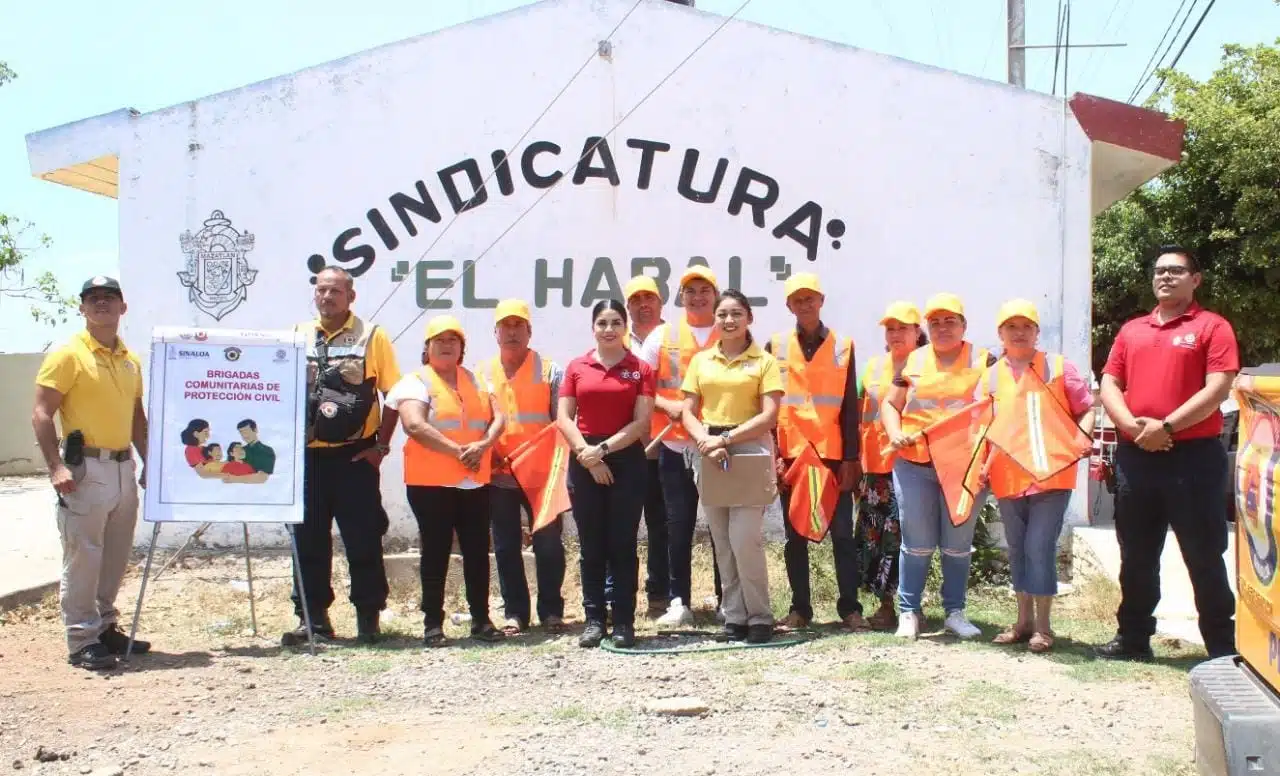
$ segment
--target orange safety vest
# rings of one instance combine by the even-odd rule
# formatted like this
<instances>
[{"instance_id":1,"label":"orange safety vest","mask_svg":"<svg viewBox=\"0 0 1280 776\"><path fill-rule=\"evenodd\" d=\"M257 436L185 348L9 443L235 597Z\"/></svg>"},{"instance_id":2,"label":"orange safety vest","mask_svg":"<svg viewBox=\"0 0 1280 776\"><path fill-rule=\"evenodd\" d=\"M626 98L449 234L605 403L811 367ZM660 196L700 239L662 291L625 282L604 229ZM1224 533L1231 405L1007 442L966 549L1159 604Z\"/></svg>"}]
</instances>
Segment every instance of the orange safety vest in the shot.
<instances>
[{"instance_id":1,"label":"orange safety vest","mask_svg":"<svg viewBox=\"0 0 1280 776\"><path fill-rule=\"evenodd\" d=\"M1077 465L1072 465L1041 483L1000 450L993 450L989 473L989 481L992 494L998 498L1011 498L1020 496L1034 484L1041 490L1074 490L1076 483ZM999 414L1002 403L1011 403L1018 389L1018 383L1006 358L1002 357L995 365L986 369L979 384L980 398L990 395L995 399L994 411ZM1043 380L1047 387L1048 400L1056 401L1064 410L1070 406L1065 390L1064 371L1065 360L1062 355L1037 352L1029 365ZM1032 424L1037 422L1028 416L1027 422L1018 425L1018 429L1026 434L1019 441L1019 446L1029 450L1034 445L1054 442L1042 433L1036 434ZM1039 388L1043 394L1046 388Z\"/></svg>"},{"instance_id":2,"label":"orange safety vest","mask_svg":"<svg viewBox=\"0 0 1280 776\"><path fill-rule=\"evenodd\" d=\"M881 354L868 360L862 377L860 458L863 471L870 474L891 474L896 452L881 453L891 445L880 419L881 402L891 386L895 372L892 354Z\"/></svg>"},{"instance_id":3,"label":"orange safety vest","mask_svg":"<svg viewBox=\"0 0 1280 776\"><path fill-rule=\"evenodd\" d=\"M666 324L659 352L656 380L656 394L670 401L683 401L684 396L681 390L684 375L692 358L696 353L714 346L719 340L718 330L714 327L705 345L699 347L686 318L681 318L678 322ZM651 438L656 438L666 427L669 420L665 413L654 411L651 422ZM687 441L689 437L681 422L677 421L664 438L665 441Z\"/></svg>"},{"instance_id":4,"label":"orange safety vest","mask_svg":"<svg viewBox=\"0 0 1280 776\"><path fill-rule=\"evenodd\" d=\"M508 380L500 357L495 357L479 367L480 375L506 418L506 427L494 446L494 452L501 458L506 458L522 444L530 439L553 420L551 415L552 363L544 360L536 351L530 350L512 378Z\"/></svg>"},{"instance_id":5,"label":"orange safety vest","mask_svg":"<svg viewBox=\"0 0 1280 776\"><path fill-rule=\"evenodd\" d=\"M901 426L904 434L917 434L931 424L969 405L975 399L975 392L989 357L989 352L984 348L976 348L964 341L956 358L948 368L940 369L932 343L918 348L908 355L902 374L909 384L907 399L903 409ZM923 437L912 446L901 449L898 453L906 460L921 464L929 464L931 459Z\"/></svg>"},{"instance_id":6,"label":"orange safety vest","mask_svg":"<svg viewBox=\"0 0 1280 776\"><path fill-rule=\"evenodd\" d=\"M428 365L420 370L419 375L426 387L430 398L428 423L453 442L463 445L482 440L492 420L490 403L478 387L475 377L469 370L458 366L458 388L456 392ZM453 487L467 479L482 485L490 482L491 468L491 456L483 455L478 471L469 470L454 457L428 448L410 437L404 445L404 473L406 485Z\"/></svg>"},{"instance_id":7,"label":"orange safety vest","mask_svg":"<svg viewBox=\"0 0 1280 776\"><path fill-rule=\"evenodd\" d=\"M793 329L790 333L773 335L770 348L777 362L784 391L777 418L777 433L780 455L786 459L795 459L811 441L819 457L825 460L842 460L843 442L839 426L839 415L844 399L850 360L853 353L853 341L828 330L827 336L810 361L806 361L797 333Z\"/></svg>"}]
</instances>

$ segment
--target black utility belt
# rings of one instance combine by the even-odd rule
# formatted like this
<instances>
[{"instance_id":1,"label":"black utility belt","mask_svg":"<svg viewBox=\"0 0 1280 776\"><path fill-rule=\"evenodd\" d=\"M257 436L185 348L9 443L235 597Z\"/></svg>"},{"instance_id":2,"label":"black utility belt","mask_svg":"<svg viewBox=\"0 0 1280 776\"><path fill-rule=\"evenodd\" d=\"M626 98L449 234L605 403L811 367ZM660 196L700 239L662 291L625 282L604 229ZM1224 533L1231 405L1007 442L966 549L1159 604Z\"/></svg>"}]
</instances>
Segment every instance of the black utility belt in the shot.
<instances>
[{"instance_id":1,"label":"black utility belt","mask_svg":"<svg viewBox=\"0 0 1280 776\"><path fill-rule=\"evenodd\" d=\"M112 450L86 446L81 448L85 459L96 459L102 461L126 462L132 459L132 455L131 450L127 449L121 450Z\"/></svg>"},{"instance_id":2,"label":"black utility belt","mask_svg":"<svg viewBox=\"0 0 1280 776\"><path fill-rule=\"evenodd\" d=\"M370 436L360 439L337 443L327 443L323 446L308 446L305 451L310 454L325 455L349 454L376 446L376 436Z\"/></svg>"}]
</instances>

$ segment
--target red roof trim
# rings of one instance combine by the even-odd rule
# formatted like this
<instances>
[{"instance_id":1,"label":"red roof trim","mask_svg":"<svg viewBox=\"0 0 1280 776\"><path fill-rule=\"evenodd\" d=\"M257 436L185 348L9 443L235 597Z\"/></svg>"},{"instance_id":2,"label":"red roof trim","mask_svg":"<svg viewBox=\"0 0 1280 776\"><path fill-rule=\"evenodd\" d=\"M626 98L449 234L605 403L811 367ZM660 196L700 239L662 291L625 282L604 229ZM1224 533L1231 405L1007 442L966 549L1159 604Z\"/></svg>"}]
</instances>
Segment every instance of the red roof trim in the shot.
<instances>
[{"instance_id":1,"label":"red roof trim","mask_svg":"<svg viewBox=\"0 0 1280 776\"><path fill-rule=\"evenodd\" d=\"M1185 122L1172 119L1163 113L1087 94L1077 93L1070 98L1069 104L1081 127L1090 141L1107 143L1176 162L1180 161L1184 140Z\"/></svg>"}]
</instances>

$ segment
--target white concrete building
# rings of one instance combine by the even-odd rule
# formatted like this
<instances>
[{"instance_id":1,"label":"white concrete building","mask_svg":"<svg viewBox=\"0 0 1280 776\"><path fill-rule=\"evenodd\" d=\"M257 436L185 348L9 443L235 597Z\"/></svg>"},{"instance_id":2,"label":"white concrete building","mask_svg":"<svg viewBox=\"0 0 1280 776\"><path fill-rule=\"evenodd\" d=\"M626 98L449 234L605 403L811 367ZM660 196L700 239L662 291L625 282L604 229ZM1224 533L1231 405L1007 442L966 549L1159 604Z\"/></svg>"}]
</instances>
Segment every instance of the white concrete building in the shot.
<instances>
[{"instance_id":1,"label":"white concrete building","mask_svg":"<svg viewBox=\"0 0 1280 776\"><path fill-rule=\"evenodd\" d=\"M1089 364L1092 216L1180 159L1183 128L1159 114L1083 94L1065 100L838 44L720 17L660 0L551 0L147 114L127 109L32 134L27 141L33 175L120 201L121 282L134 305L126 319L126 341L143 350L155 325L279 329L310 317L312 273L333 262L357 275L357 312L388 328L405 369L418 365L425 318L447 308L468 326L470 364L493 353L491 309L501 297L523 296L535 307L534 346L563 362L591 347L587 307L614 294L633 273L654 273L665 289L689 262L703 262L756 299L755 331L764 335L791 325L780 293L789 272L816 270L828 290L827 322L856 339L862 357L882 349L879 315L888 302L952 290L966 299L971 340L995 345L994 312L1007 297L1029 297L1041 307L1044 346ZM181 236L219 226L254 235L213 257L186 256ZM384 466L384 492L395 536L413 536L395 454Z\"/></svg>"}]
</instances>

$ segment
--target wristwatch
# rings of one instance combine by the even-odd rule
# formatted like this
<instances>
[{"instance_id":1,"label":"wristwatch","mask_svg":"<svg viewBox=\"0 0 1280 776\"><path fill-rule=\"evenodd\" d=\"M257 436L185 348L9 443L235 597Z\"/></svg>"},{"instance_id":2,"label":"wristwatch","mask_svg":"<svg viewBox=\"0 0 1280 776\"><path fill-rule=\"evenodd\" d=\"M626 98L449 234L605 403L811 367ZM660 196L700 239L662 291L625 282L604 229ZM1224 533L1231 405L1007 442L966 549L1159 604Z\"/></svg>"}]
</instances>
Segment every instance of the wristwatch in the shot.
<instances>
[{"instance_id":1,"label":"wristwatch","mask_svg":"<svg viewBox=\"0 0 1280 776\"><path fill-rule=\"evenodd\" d=\"M720 436L723 441L725 448L729 445L730 433L729 429L721 432Z\"/></svg>"},{"instance_id":2,"label":"wristwatch","mask_svg":"<svg viewBox=\"0 0 1280 776\"><path fill-rule=\"evenodd\" d=\"M375 445L375 446L379 453L384 456L389 455L391 450L390 445L386 444L379 443Z\"/></svg>"},{"instance_id":3,"label":"wristwatch","mask_svg":"<svg viewBox=\"0 0 1280 776\"><path fill-rule=\"evenodd\" d=\"M1172 424L1166 420L1162 422L1162 427L1165 432L1170 435L1176 433Z\"/></svg>"},{"instance_id":4,"label":"wristwatch","mask_svg":"<svg viewBox=\"0 0 1280 776\"><path fill-rule=\"evenodd\" d=\"M602 455L607 455L609 451L609 446L607 441L603 441L599 445Z\"/></svg>"}]
</instances>

